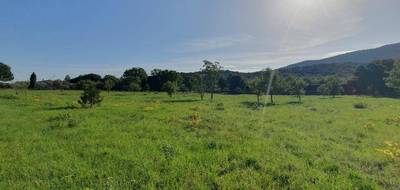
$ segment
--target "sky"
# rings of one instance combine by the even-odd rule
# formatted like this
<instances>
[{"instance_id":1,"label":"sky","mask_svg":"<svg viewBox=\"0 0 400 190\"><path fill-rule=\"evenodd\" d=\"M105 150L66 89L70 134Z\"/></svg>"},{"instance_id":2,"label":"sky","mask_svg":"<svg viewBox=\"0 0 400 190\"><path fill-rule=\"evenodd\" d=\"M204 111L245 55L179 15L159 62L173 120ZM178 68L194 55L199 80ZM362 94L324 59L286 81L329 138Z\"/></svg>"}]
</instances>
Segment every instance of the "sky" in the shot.
<instances>
[{"instance_id":1,"label":"sky","mask_svg":"<svg viewBox=\"0 0 400 190\"><path fill-rule=\"evenodd\" d=\"M382 45L400 42L400 10L400 1L396 0L63 0L0 0L0 61L11 66L16 80L27 80L32 72L36 73L39 79L62 79L68 74L72 77L87 73L110 74L121 76L125 69L142 66L148 73L154 68L175 70L185 72L197 71L202 67L202 60L219 61L226 69L245 72L257 71L267 67L277 68L305 60L318 59L356 50L378 47Z\"/></svg>"}]
</instances>

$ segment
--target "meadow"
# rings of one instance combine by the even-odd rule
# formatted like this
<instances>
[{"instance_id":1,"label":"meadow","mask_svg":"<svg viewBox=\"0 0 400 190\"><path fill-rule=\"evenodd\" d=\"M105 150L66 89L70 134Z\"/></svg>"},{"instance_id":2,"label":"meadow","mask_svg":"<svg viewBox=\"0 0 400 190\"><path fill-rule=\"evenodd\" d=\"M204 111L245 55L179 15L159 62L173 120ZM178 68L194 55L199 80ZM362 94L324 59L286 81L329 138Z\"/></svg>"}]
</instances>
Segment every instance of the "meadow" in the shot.
<instances>
[{"instance_id":1,"label":"meadow","mask_svg":"<svg viewBox=\"0 0 400 190\"><path fill-rule=\"evenodd\" d=\"M197 94L179 93L170 98L164 93L139 93L121 92L101 93L104 99L101 106L90 109L81 109L77 103L81 92L77 91L28 91L17 95L11 90L0 90L0 189L365 189L400 189L400 100L396 99L359 96L342 96L335 98L316 96L305 96L301 104L296 103L297 98L290 96L276 96L276 105L257 108L255 95L215 95L213 103L209 101L207 96L202 102Z\"/></svg>"}]
</instances>

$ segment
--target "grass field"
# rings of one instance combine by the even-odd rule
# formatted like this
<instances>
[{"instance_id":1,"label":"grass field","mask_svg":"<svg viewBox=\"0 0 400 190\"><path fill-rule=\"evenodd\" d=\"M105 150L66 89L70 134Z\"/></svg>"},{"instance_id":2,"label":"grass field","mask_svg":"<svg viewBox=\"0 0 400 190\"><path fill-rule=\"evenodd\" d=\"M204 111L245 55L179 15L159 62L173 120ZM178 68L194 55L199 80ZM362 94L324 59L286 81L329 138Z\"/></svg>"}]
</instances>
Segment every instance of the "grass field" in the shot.
<instances>
[{"instance_id":1,"label":"grass field","mask_svg":"<svg viewBox=\"0 0 400 190\"><path fill-rule=\"evenodd\" d=\"M0 96L0 189L220 189L400 189L400 103L398 99L346 96L335 98L312 96L304 97L302 104L293 103L297 98L286 96L275 97L278 105L255 109L255 95L216 95L213 103L208 100L200 101L197 94L179 94L171 98L163 93L125 93L121 92L103 93L104 100L101 106L91 109L80 109L77 104L80 92L74 91L29 91L25 94L15 95L14 91L2 90ZM355 103L366 103L368 108L362 109L354 108Z\"/></svg>"}]
</instances>

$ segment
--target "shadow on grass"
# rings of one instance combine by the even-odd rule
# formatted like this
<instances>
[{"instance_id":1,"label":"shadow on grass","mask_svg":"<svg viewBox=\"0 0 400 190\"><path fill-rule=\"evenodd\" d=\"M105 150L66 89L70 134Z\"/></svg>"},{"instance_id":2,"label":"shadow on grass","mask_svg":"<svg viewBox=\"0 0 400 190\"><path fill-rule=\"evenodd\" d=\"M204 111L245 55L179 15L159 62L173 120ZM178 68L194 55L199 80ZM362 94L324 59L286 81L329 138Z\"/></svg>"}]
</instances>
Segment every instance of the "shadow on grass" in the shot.
<instances>
[{"instance_id":1,"label":"shadow on grass","mask_svg":"<svg viewBox=\"0 0 400 190\"><path fill-rule=\"evenodd\" d=\"M285 104L292 105L300 105L304 103L302 102L294 101L290 101Z\"/></svg>"},{"instance_id":2,"label":"shadow on grass","mask_svg":"<svg viewBox=\"0 0 400 190\"><path fill-rule=\"evenodd\" d=\"M81 107L75 106L61 106L59 107L55 107L45 108L45 110L52 110L50 111L59 110L68 110L81 109Z\"/></svg>"},{"instance_id":3,"label":"shadow on grass","mask_svg":"<svg viewBox=\"0 0 400 190\"><path fill-rule=\"evenodd\" d=\"M161 102L168 103L188 103L197 102L201 100L191 99L184 99L182 100L164 100Z\"/></svg>"},{"instance_id":4,"label":"shadow on grass","mask_svg":"<svg viewBox=\"0 0 400 190\"><path fill-rule=\"evenodd\" d=\"M14 95L2 95L1 94L0 99L13 100L18 99L18 97Z\"/></svg>"},{"instance_id":5,"label":"shadow on grass","mask_svg":"<svg viewBox=\"0 0 400 190\"><path fill-rule=\"evenodd\" d=\"M257 102L247 101L243 101L245 102L241 102L241 104L248 108L256 110L257 109L265 107L271 107L276 105L277 104L265 103L260 102L259 105Z\"/></svg>"},{"instance_id":6,"label":"shadow on grass","mask_svg":"<svg viewBox=\"0 0 400 190\"><path fill-rule=\"evenodd\" d=\"M338 96L332 97L334 96L324 96L319 98L320 99L340 99L345 97Z\"/></svg>"}]
</instances>

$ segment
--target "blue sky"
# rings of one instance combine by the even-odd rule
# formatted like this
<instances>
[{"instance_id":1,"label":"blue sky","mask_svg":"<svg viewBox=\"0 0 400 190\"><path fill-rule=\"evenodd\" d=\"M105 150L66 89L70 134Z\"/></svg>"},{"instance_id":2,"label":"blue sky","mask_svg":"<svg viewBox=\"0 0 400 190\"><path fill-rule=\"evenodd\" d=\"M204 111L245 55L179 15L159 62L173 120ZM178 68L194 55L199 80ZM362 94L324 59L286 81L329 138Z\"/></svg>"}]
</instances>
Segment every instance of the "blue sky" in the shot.
<instances>
[{"instance_id":1,"label":"blue sky","mask_svg":"<svg viewBox=\"0 0 400 190\"><path fill-rule=\"evenodd\" d=\"M120 76L126 68L143 67L149 72L152 68L171 69L182 71L195 71L201 68L202 60L220 61L225 69L241 71L256 71L267 67L276 68L304 60L321 58L349 51L375 47L386 44L400 42L400 27L398 23L400 18L400 1L395 0L183 0L39 0L0 0L0 61L10 65L17 80L26 80L33 71L37 73L39 79L48 79L63 78L67 74L74 76L90 72Z\"/></svg>"}]
</instances>

